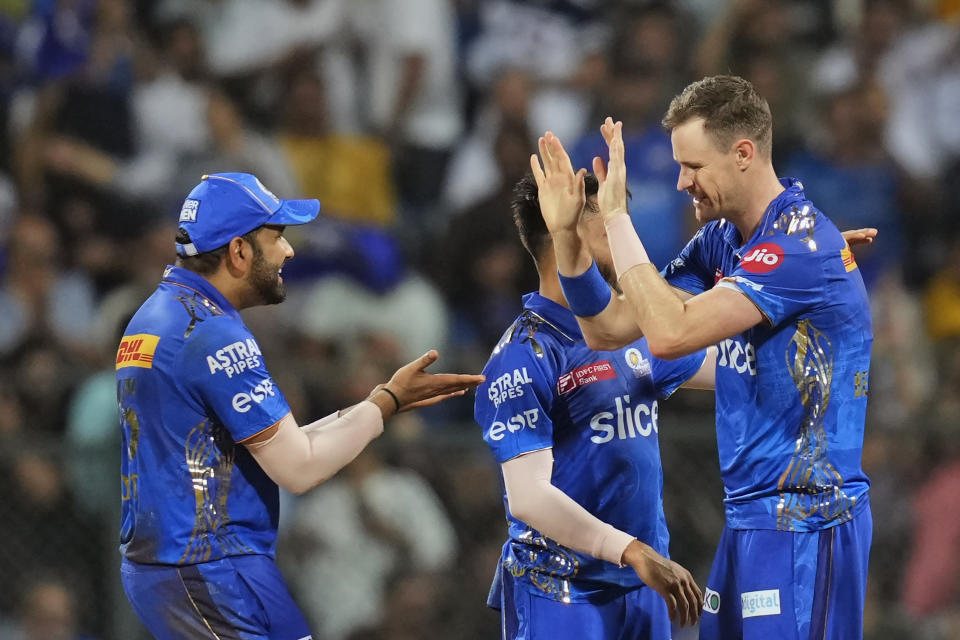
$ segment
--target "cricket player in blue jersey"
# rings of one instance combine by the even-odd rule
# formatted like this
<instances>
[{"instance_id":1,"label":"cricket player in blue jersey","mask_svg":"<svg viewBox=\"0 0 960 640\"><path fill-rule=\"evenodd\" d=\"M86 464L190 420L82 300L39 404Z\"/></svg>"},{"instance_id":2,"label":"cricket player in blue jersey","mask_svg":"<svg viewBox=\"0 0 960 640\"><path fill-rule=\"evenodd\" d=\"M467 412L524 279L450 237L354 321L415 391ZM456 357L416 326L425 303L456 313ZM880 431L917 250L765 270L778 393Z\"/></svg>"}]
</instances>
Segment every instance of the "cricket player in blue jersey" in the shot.
<instances>
[{"instance_id":1,"label":"cricket player in blue jersey","mask_svg":"<svg viewBox=\"0 0 960 640\"><path fill-rule=\"evenodd\" d=\"M673 100L664 119L680 169L678 189L690 193L701 229L661 275L650 262L627 214L621 123L608 118L601 129L611 151L608 168L597 158L593 165L601 183L598 198L624 303L611 297L601 278L573 262L583 251L570 234L577 220L557 215L545 221L553 234L561 274L571 276L576 286L563 289L590 343L610 347L645 335L653 356L677 358L714 344L719 348L716 376L717 445L725 491L726 522L705 591L700 637L707 640L788 638L848 640L861 637L872 524L867 478L861 467L872 336L870 309L863 282L845 238L805 195L798 179L778 179L771 162L772 119L768 105L747 80L731 76L715 76L691 84ZM540 142L546 173L572 171L552 158L566 155L558 140L549 134Z\"/></svg>"},{"instance_id":2,"label":"cricket player in blue jersey","mask_svg":"<svg viewBox=\"0 0 960 640\"><path fill-rule=\"evenodd\" d=\"M712 389L716 351L713 347L670 362L652 357L644 339L609 352L592 351L585 343L562 292L550 237L539 206L585 209L578 229L595 253L600 268L610 272L609 250L596 202L597 178L586 176L586 197L578 197L569 184L539 184L529 175L517 184L512 207L522 242L533 257L540 277L540 291L526 295L522 313L498 343L484 371L487 379L475 396L475 417L502 470L509 532L488 605L501 610L504 640L625 639L669 640L672 618L683 624L697 621L703 595L688 572L668 558L668 534L662 503L662 473L658 437L658 402L682 386Z\"/></svg>"},{"instance_id":3,"label":"cricket player in blue jersey","mask_svg":"<svg viewBox=\"0 0 960 640\"><path fill-rule=\"evenodd\" d=\"M317 200L280 200L249 173L209 174L190 192L180 211L176 266L168 266L157 289L130 320L116 356L117 389L122 429L122 583L136 614L158 639L244 639L303 640L311 637L306 621L288 591L274 561L278 518L278 485L300 494L335 474L383 431L383 420L398 411L434 403L479 384L483 376L426 373L424 369L438 358L435 350L398 370L386 384L378 385L365 401L300 428L267 369L263 352L237 312L250 306L279 303L286 297L281 266L295 254L283 234L285 226L308 223L319 214Z\"/></svg>"}]
</instances>

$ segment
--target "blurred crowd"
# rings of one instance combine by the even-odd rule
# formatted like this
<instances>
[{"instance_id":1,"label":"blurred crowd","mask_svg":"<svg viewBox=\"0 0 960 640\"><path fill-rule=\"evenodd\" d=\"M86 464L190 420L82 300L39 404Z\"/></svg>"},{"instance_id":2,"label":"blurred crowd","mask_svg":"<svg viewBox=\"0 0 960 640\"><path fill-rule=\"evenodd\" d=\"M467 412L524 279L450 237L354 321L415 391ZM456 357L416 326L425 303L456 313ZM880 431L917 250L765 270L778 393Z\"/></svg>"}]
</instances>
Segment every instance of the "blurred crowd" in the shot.
<instances>
[{"instance_id":1,"label":"blurred crowd","mask_svg":"<svg viewBox=\"0 0 960 640\"><path fill-rule=\"evenodd\" d=\"M752 80L774 110L775 167L804 181L808 195L842 228L879 227L879 240L855 253L872 298L875 339L864 464L873 481L874 536L867 613L868 638L937 640L960 637L960 224L960 201L953 189L960 174L960 3L956 0L352 0L1 0L0 5L0 507L0 638L13 640L138 639L143 636L118 582L119 435L113 361L121 330L174 258L175 216L186 193L205 172L252 171L279 196L319 198L322 220L287 232L298 256L283 269L289 298L282 306L244 312L275 377L302 423L354 403L401 364L435 346L442 354L438 369L478 371L537 278L509 217L511 186L525 173L538 136L549 128L566 143L577 167L605 151L598 125L608 113L624 121L631 215L655 263L665 265L695 229L688 196L676 192L677 169L659 120L672 96L694 78L731 71ZM472 420L472 398L392 419L386 434L338 476L303 497L284 496L279 560L320 639L497 638L499 618L483 606L505 531L498 470ZM677 394L661 417L672 555L704 579L723 522L710 399Z\"/></svg>"}]
</instances>

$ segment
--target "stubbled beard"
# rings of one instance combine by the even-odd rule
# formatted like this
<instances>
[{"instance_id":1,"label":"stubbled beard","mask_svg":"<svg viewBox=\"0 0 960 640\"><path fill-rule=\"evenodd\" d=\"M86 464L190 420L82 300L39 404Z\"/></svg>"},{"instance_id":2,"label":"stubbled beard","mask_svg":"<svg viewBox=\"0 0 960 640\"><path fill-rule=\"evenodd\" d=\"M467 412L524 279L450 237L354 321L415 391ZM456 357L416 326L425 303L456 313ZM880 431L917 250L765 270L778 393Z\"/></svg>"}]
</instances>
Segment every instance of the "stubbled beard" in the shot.
<instances>
[{"instance_id":1,"label":"stubbled beard","mask_svg":"<svg viewBox=\"0 0 960 640\"><path fill-rule=\"evenodd\" d=\"M280 280L278 268L268 264L260 247L254 247L254 260L248 278L249 282L260 299L261 304L269 305L284 302L286 295L285 284Z\"/></svg>"}]
</instances>

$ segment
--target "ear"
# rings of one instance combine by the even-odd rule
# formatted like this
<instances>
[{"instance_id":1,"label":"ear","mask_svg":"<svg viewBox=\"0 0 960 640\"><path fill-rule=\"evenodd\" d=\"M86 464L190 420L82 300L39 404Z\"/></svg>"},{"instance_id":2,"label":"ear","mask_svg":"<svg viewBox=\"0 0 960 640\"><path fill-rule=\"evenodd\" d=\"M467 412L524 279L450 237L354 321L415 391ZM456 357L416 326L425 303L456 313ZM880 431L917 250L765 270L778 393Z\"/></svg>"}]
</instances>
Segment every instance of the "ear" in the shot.
<instances>
[{"instance_id":1,"label":"ear","mask_svg":"<svg viewBox=\"0 0 960 640\"><path fill-rule=\"evenodd\" d=\"M750 167L756 156L756 147L754 142L749 139L744 138L738 140L734 145L733 149L736 163L740 171L744 171Z\"/></svg>"},{"instance_id":2,"label":"ear","mask_svg":"<svg viewBox=\"0 0 960 640\"><path fill-rule=\"evenodd\" d=\"M225 258L226 267L232 272L239 273L243 273L247 270L249 261L252 257L252 248L239 237L234 237L227 246L227 252Z\"/></svg>"}]
</instances>

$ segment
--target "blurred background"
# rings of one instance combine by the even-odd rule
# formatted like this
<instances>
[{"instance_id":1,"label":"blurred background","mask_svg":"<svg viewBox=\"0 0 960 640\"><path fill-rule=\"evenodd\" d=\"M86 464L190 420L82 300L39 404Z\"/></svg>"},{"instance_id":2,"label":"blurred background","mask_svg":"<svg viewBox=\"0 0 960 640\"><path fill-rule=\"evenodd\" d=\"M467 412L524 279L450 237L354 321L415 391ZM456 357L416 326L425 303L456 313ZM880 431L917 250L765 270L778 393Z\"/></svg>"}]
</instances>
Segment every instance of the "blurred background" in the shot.
<instances>
[{"instance_id":1,"label":"blurred background","mask_svg":"<svg viewBox=\"0 0 960 640\"><path fill-rule=\"evenodd\" d=\"M607 113L624 120L632 216L654 261L661 267L683 246L695 223L659 120L670 98L692 79L728 71L750 78L774 109L775 164L781 175L801 176L812 199L842 228L878 226L881 237L856 255L872 297L875 338L864 464L873 481L874 537L866 618L868 639L960 639L960 150L960 3L956 0L678 0L674 2L562 0L0 0L0 640L139 640L145 636L118 586L119 434L112 364L122 327L172 263L176 216L184 196L206 171L251 171L280 196L320 198L324 219L287 232L298 256L284 270L288 302L244 314L297 418L304 423L359 400L403 363L435 346L442 354L438 370L478 371L537 278L509 217L510 186L526 171L538 135L550 128L565 142L578 167L604 151L598 127ZM499 638L499 618L483 604L506 531L498 470L472 419L472 397L391 420L385 435L335 478L303 497L284 496L279 561L319 640ZM704 583L723 521L711 393L681 391L661 407L661 432L672 555Z\"/></svg>"}]
</instances>

